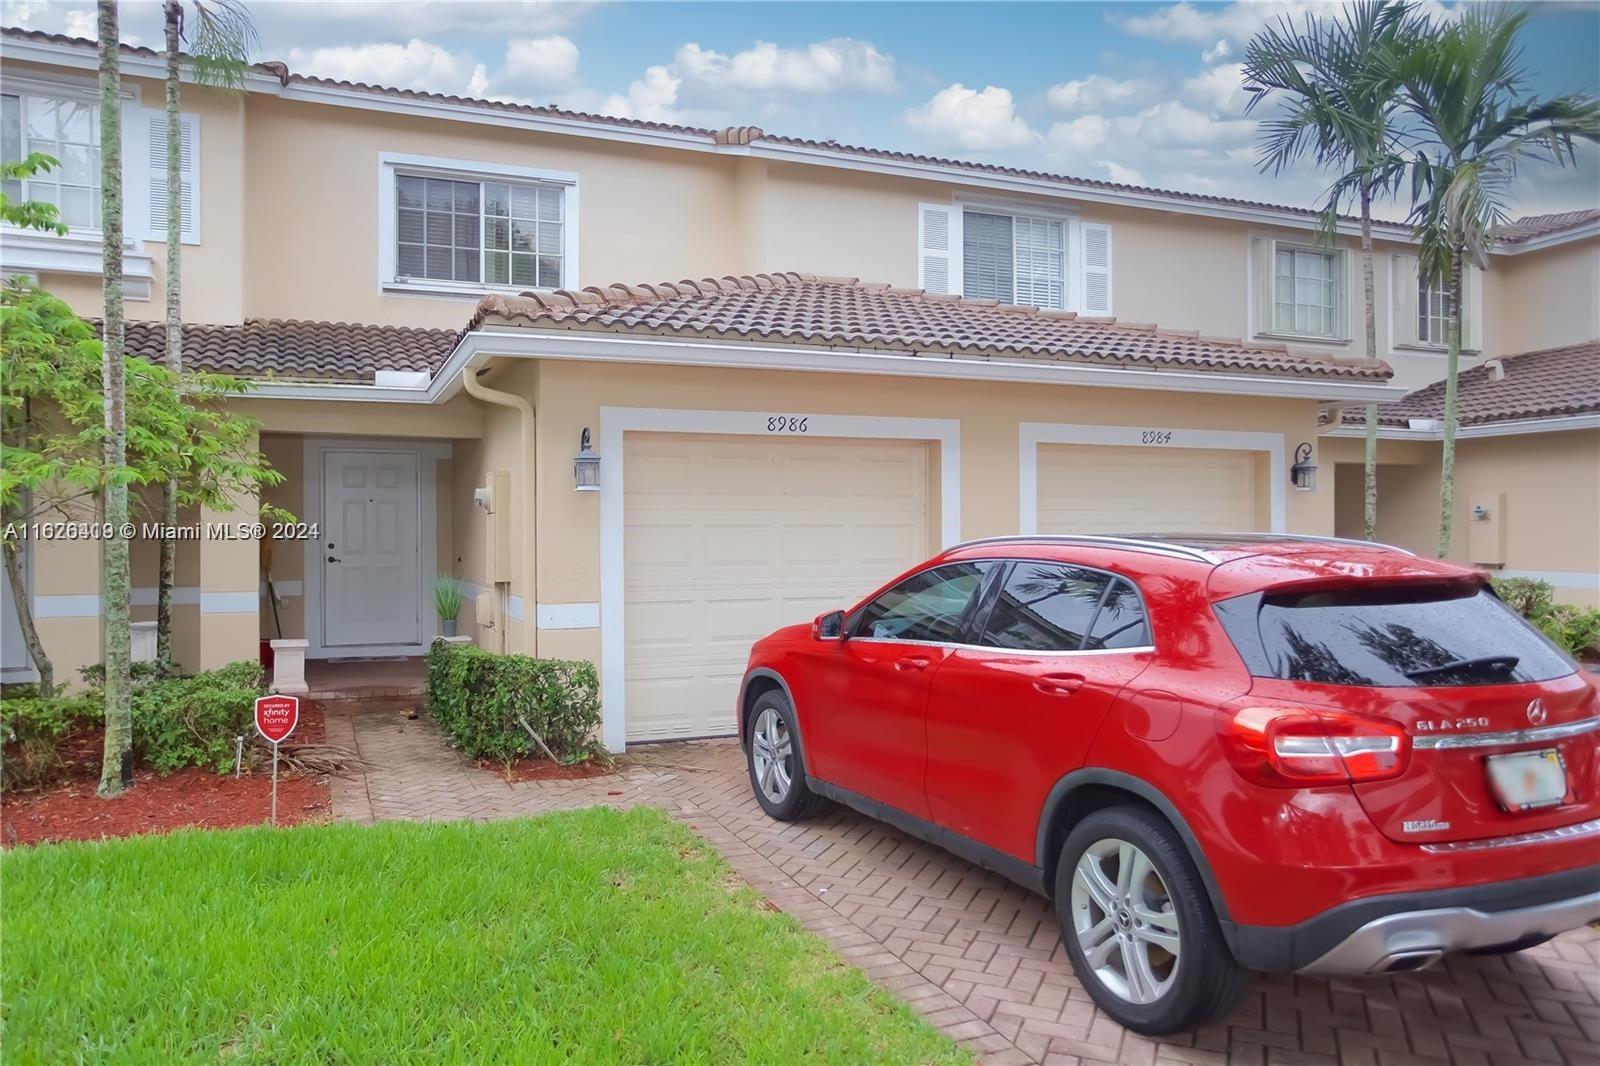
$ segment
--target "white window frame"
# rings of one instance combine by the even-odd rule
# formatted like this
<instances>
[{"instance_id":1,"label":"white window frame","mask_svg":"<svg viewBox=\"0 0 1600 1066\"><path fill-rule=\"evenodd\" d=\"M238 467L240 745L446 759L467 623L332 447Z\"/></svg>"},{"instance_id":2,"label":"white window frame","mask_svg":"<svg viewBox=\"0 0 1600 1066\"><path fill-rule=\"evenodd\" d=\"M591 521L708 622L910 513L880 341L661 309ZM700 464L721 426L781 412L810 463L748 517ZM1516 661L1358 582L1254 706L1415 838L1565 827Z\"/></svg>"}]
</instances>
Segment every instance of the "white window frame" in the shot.
<instances>
[{"instance_id":1,"label":"white window frame","mask_svg":"<svg viewBox=\"0 0 1600 1066\"><path fill-rule=\"evenodd\" d=\"M1267 335L1313 339L1323 341L1345 340L1344 323L1347 305L1346 261L1343 249L1329 249L1283 241L1273 241L1268 259L1270 269L1267 306L1263 309ZM1278 325L1276 318L1278 276L1277 271L1278 256L1283 254L1315 256L1329 261L1330 282L1334 285L1332 305L1330 311L1333 329L1326 333L1306 331ZM1298 306L1297 299L1291 303L1291 314Z\"/></svg>"},{"instance_id":2,"label":"white window frame","mask_svg":"<svg viewBox=\"0 0 1600 1066\"><path fill-rule=\"evenodd\" d=\"M1015 220L1020 217L1059 222L1063 228L1062 276L1061 281L1062 303L1056 310L1079 310L1079 283L1077 279L1082 251L1079 227L1080 219L1076 212L1056 210L1036 205L962 199L958 198L951 208L960 215L960 227L953 227L952 243L958 239L961 243L960 249L954 252L952 269L961 271L953 280L953 284L959 284L962 296L969 296L965 290L965 215L969 212L1009 216L1013 221L1013 297L1007 306L1039 306L1015 303L1016 274L1015 253Z\"/></svg>"},{"instance_id":3,"label":"white window frame","mask_svg":"<svg viewBox=\"0 0 1600 1066\"><path fill-rule=\"evenodd\" d=\"M1284 340L1307 344L1329 346L1348 346L1352 341L1350 316L1352 281L1350 274L1352 257L1344 246L1330 248L1301 240L1288 239L1272 234L1255 232L1246 235L1246 312L1248 336L1253 339ZM1336 284L1335 333L1329 335L1274 329L1276 258L1278 250L1293 250L1333 256L1335 260L1334 276ZM1259 273L1264 269L1268 272L1263 280Z\"/></svg>"},{"instance_id":4,"label":"white window frame","mask_svg":"<svg viewBox=\"0 0 1600 1066\"><path fill-rule=\"evenodd\" d=\"M559 186L563 195L562 215L563 223L562 276L559 288L579 289L579 186L577 173L496 163L387 152L379 153L378 196L378 286L381 293L478 297L490 292L523 292L537 287L525 285L498 285L486 283L404 280L397 278L397 179L401 174L469 181L509 180Z\"/></svg>"}]
</instances>

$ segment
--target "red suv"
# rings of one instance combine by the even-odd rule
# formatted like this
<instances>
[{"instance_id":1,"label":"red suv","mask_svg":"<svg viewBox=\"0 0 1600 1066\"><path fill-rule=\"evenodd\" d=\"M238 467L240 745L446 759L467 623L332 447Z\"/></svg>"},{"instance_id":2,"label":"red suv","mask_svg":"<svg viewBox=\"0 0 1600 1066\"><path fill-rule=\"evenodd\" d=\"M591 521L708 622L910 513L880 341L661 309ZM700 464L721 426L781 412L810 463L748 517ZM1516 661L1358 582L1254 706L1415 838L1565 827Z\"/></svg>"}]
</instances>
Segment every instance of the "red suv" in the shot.
<instances>
[{"instance_id":1,"label":"red suv","mask_svg":"<svg viewBox=\"0 0 1600 1066\"><path fill-rule=\"evenodd\" d=\"M831 799L893 824L1053 898L1072 966L1097 1003L1125 1026L1150 1035L1196 1027L1229 1011L1249 969L1360 976L1421 969L1451 950L1515 951L1600 917L1600 687L1571 659L1498 601L1478 573L1370 543L1271 535L1011 537L965 543L914 569L850 608L781 630L755 644L741 688L738 720L756 799L773 818L802 819Z\"/></svg>"}]
</instances>

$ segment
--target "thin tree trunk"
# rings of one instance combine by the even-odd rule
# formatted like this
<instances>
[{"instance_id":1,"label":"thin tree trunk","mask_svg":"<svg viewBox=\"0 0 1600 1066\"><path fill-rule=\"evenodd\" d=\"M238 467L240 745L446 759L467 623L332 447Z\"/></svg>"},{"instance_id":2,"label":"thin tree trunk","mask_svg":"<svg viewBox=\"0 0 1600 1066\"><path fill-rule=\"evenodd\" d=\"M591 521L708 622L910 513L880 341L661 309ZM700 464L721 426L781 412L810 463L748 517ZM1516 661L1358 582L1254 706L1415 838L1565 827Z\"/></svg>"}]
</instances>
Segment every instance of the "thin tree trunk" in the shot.
<instances>
[{"instance_id":1,"label":"thin tree trunk","mask_svg":"<svg viewBox=\"0 0 1600 1066\"><path fill-rule=\"evenodd\" d=\"M103 380L105 430L105 521L113 533L103 541L102 597L104 606L103 631L106 669L104 753L99 793L104 799L116 796L132 786L129 565L129 539L121 534L129 516L128 487L124 476L126 453L123 288L123 226L118 9L115 0L98 0L99 64L104 308Z\"/></svg>"},{"instance_id":2,"label":"thin tree trunk","mask_svg":"<svg viewBox=\"0 0 1600 1066\"><path fill-rule=\"evenodd\" d=\"M167 194L165 289L166 293L166 362L180 380L183 368L181 325L181 244L182 230L180 64L181 5L175 0L164 3L166 66L165 99L166 106ZM160 546L157 617L157 660L163 674L173 670L172 635L172 615L176 567L177 541L171 534L178 522L178 483L175 475L163 485L163 535Z\"/></svg>"},{"instance_id":3,"label":"thin tree trunk","mask_svg":"<svg viewBox=\"0 0 1600 1066\"><path fill-rule=\"evenodd\" d=\"M54 696L53 665L46 653L36 627L26 587L19 547L16 542L8 542L3 549L5 568L23 639L39 677L38 686L40 695L46 698Z\"/></svg>"},{"instance_id":4,"label":"thin tree trunk","mask_svg":"<svg viewBox=\"0 0 1600 1066\"><path fill-rule=\"evenodd\" d=\"M1457 419L1458 372L1461 344L1461 308L1462 252L1458 247L1452 254L1447 290L1447 371L1445 381L1444 421L1441 466L1439 558L1447 559L1451 548L1455 494L1454 468Z\"/></svg>"},{"instance_id":5,"label":"thin tree trunk","mask_svg":"<svg viewBox=\"0 0 1600 1066\"><path fill-rule=\"evenodd\" d=\"M1372 192L1370 183L1363 180L1360 190L1360 217L1365 313L1366 356L1370 360L1377 360L1377 340L1375 298L1374 265L1371 225L1371 210ZM1367 540L1375 540L1377 535L1377 470L1378 420L1376 403L1367 403L1365 414L1364 485L1364 535Z\"/></svg>"}]
</instances>

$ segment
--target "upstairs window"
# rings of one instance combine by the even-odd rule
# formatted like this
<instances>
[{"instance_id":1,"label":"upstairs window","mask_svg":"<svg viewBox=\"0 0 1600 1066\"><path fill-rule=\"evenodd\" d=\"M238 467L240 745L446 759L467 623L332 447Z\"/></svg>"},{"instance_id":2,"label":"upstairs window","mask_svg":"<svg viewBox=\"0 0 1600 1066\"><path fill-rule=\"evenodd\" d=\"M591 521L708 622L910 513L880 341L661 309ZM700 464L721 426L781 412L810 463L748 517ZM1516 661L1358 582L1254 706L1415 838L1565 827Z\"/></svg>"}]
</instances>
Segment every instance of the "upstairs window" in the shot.
<instances>
[{"instance_id":1,"label":"upstairs window","mask_svg":"<svg viewBox=\"0 0 1600 1066\"><path fill-rule=\"evenodd\" d=\"M1059 309L1065 306L1066 276L1066 225L1063 220L1043 217L989 213L969 210L964 213L962 236L963 294L968 297L994 299L1007 304L1020 304Z\"/></svg>"},{"instance_id":2,"label":"upstairs window","mask_svg":"<svg viewBox=\"0 0 1600 1066\"><path fill-rule=\"evenodd\" d=\"M1338 254L1279 246L1274 257L1272 328L1274 332L1323 337L1337 337L1337 324L1340 301L1338 264Z\"/></svg>"},{"instance_id":3,"label":"upstairs window","mask_svg":"<svg viewBox=\"0 0 1600 1066\"><path fill-rule=\"evenodd\" d=\"M1417 343L1442 346L1448 343L1447 329L1449 320L1446 299L1448 284L1443 279L1431 281L1419 275L1417 290ZM1469 321L1465 276L1462 297L1464 324ZM1470 330L1464 326L1464 342Z\"/></svg>"},{"instance_id":4,"label":"upstairs window","mask_svg":"<svg viewBox=\"0 0 1600 1066\"><path fill-rule=\"evenodd\" d=\"M62 222L76 229L98 230L100 226L100 160L98 107L85 102L37 95L0 94L0 158L9 163L19 162L35 151L56 158L60 165L29 179L4 181L4 191L11 200L51 203L57 206Z\"/></svg>"},{"instance_id":5,"label":"upstairs window","mask_svg":"<svg viewBox=\"0 0 1600 1066\"><path fill-rule=\"evenodd\" d=\"M563 285L565 248L563 188L523 182L466 180L401 173L396 177L396 279L558 289Z\"/></svg>"}]
</instances>

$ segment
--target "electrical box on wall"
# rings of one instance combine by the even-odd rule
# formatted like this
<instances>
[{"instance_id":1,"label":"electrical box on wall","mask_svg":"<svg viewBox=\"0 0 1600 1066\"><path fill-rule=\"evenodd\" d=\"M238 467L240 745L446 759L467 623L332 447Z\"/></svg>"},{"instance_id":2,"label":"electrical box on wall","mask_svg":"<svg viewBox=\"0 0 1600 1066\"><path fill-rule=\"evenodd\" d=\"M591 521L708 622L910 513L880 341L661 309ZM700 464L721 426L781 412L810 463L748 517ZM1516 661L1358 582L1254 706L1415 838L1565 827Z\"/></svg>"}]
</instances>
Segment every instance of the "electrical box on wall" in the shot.
<instances>
[{"instance_id":1,"label":"electrical box on wall","mask_svg":"<svg viewBox=\"0 0 1600 1066\"><path fill-rule=\"evenodd\" d=\"M491 629L495 627L498 610L495 593L488 591L480 591L475 598L476 621L481 628Z\"/></svg>"},{"instance_id":2,"label":"electrical box on wall","mask_svg":"<svg viewBox=\"0 0 1600 1066\"><path fill-rule=\"evenodd\" d=\"M494 471L487 476L487 487L489 491L487 547L488 578L491 583L505 583L511 581L511 475L504 471Z\"/></svg>"},{"instance_id":3,"label":"electrical box on wall","mask_svg":"<svg viewBox=\"0 0 1600 1066\"><path fill-rule=\"evenodd\" d=\"M1504 535L1506 499L1504 494L1483 493L1471 495L1468 500L1468 544L1469 562L1480 565L1503 566L1505 562Z\"/></svg>"}]
</instances>

